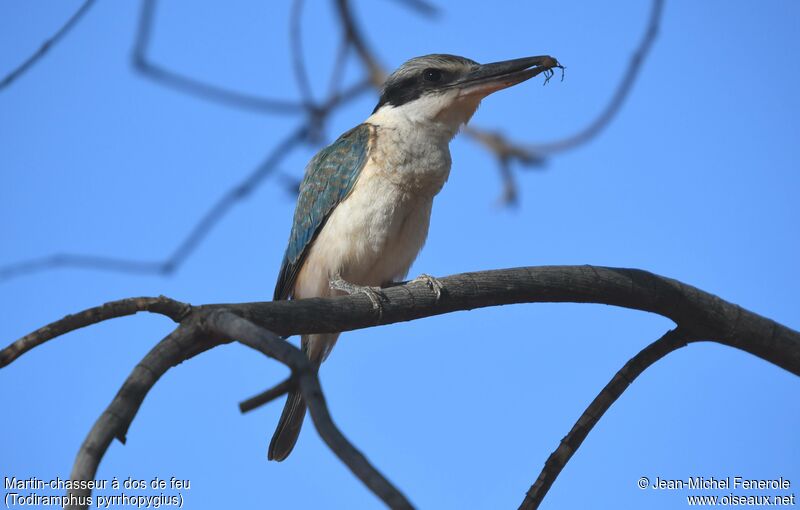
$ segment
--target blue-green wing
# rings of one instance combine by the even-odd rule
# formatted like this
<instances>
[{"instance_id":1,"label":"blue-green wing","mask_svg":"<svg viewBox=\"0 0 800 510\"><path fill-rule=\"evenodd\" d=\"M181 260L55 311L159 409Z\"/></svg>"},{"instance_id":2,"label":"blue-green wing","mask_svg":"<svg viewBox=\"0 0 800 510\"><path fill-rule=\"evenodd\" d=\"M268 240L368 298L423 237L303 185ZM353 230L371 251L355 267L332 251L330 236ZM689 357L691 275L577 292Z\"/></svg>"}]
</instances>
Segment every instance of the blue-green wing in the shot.
<instances>
[{"instance_id":1,"label":"blue-green wing","mask_svg":"<svg viewBox=\"0 0 800 510\"><path fill-rule=\"evenodd\" d=\"M361 124L343 135L329 146L319 152L308 164L299 192L291 233L274 292L274 300L287 299L291 296L295 281L306 256L315 238L322 228L333 210L351 191L367 159L371 128L368 124Z\"/></svg>"}]
</instances>

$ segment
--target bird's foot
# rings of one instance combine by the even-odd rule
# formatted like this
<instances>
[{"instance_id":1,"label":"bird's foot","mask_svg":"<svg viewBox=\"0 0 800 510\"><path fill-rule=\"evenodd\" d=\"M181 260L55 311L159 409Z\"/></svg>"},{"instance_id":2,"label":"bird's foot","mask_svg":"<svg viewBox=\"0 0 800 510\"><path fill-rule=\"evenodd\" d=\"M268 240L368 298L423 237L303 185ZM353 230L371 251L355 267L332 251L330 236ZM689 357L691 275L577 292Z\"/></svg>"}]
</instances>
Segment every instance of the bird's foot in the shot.
<instances>
[{"instance_id":1,"label":"bird's foot","mask_svg":"<svg viewBox=\"0 0 800 510\"><path fill-rule=\"evenodd\" d=\"M436 301L439 301L441 297L444 290L444 286L441 281L434 277L427 274L421 274L411 282L418 282L418 281L426 283L429 288L435 293L436 297Z\"/></svg>"},{"instance_id":2,"label":"bird's foot","mask_svg":"<svg viewBox=\"0 0 800 510\"><path fill-rule=\"evenodd\" d=\"M340 275L335 275L329 282L329 287L334 290L342 291L350 295L361 293L365 293L370 300L375 310L381 313L383 308L382 303L386 298L380 287L376 287L357 285L342 279Z\"/></svg>"}]
</instances>

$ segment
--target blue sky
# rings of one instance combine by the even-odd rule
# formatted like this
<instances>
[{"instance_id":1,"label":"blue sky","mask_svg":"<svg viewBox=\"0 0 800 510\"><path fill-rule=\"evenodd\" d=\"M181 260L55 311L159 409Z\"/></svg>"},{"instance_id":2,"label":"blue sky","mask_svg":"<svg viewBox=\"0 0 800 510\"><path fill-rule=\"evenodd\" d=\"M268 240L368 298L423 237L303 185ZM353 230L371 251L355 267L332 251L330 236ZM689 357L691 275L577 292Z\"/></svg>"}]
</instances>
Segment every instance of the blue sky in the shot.
<instances>
[{"instance_id":1,"label":"blue sky","mask_svg":"<svg viewBox=\"0 0 800 510\"><path fill-rule=\"evenodd\" d=\"M682 280L799 330L798 177L800 5L790 1L715 1L667 3L656 44L618 118L592 143L551 159L544 170L518 171L521 203L517 210L496 207L500 184L493 158L463 136L451 144L454 164L449 182L435 202L429 240L410 272L436 275L525 265L590 264L641 268ZM478 310L344 334L321 374L333 417L348 437L421 508L512 508L517 506L547 457L596 393L629 358L672 326L669 320L649 314L597 305L541 304ZM0 265L60 251L157 260L168 255L215 199L250 172L301 119L244 111L202 101L144 79L128 65L140 4L100 1L61 44L0 96ZM735 476L790 479L795 494L800 480L800 382L796 376L740 351L703 342L676 352L645 373L606 414L556 482L541 508L683 508L688 491L639 490L638 477ZM242 417L235 404L282 379L287 370L243 347L230 344L171 370L149 395L129 431L127 445L112 444L97 477L176 477L193 482L185 495L187 508L380 508L380 503L332 456L308 422L295 451L285 463L267 463L265 450L280 412L279 402ZM482 62L549 53L568 65L566 80L542 87L540 78L487 98L472 123L501 130L518 140L542 142L566 136L590 121L604 107L641 35L649 8L648 2L461 2L444 5L440 19L425 20L392 1L354 2L358 17L381 59L390 69L415 55L437 52L459 53ZM65 268L0 282L0 331L4 344L70 312L122 297L163 294L192 303L270 300L295 204L275 178L230 212L174 277L138 276ZM136 315L70 334L33 351L0 372L0 474L65 478L84 436L138 360L172 327L161 317ZM288 51L288 3L241 1L223 3L173 1L159 6L150 57L163 66L236 90L281 98L297 98ZM26 57L80 5L74 1L0 3L0 74ZM328 3L309 2L304 14L304 45L317 98L325 93L339 31ZM377 99L372 93L336 113L324 133L329 140L366 118ZM298 177L317 147L304 146L281 164L280 171ZM345 80L358 79L358 64L349 63Z\"/></svg>"}]
</instances>

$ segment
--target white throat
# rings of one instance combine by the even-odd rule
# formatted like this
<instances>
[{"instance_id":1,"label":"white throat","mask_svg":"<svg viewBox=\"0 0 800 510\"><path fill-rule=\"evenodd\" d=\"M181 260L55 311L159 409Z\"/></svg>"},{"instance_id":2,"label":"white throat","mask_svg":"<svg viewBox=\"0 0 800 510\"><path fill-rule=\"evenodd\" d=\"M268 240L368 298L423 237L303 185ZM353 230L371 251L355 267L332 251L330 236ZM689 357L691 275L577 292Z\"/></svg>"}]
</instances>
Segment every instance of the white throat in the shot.
<instances>
[{"instance_id":1,"label":"white throat","mask_svg":"<svg viewBox=\"0 0 800 510\"><path fill-rule=\"evenodd\" d=\"M382 106L365 121L368 123L390 129L424 131L427 136L441 138L446 144L456 135L461 127L469 121L479 106L482 96L474 95L459 95L458 90L446 93L427 95L399 106L388 104Z\"/></svg>"}]
</instances>

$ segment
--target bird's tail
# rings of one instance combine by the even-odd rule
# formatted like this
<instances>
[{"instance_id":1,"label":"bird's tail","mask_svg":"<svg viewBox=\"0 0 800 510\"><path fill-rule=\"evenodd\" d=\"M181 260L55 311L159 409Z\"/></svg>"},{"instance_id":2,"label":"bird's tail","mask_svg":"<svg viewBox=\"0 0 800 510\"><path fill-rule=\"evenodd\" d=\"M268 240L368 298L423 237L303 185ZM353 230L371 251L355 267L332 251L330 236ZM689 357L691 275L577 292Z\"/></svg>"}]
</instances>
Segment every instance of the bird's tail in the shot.
<instances>
[{"instance_id":1,"label":"bird's tail","mask_svg":"<svg viewBox=\"0 0 800 510\"><path fill-rule=\"evenodd\" d=\"M306 405L299 390L295 390L290 392L288 396L276 430L271 440L268 451L268 460L283 461L291 452L294 447L299 435L306 411Z\"/></svg>"},{"instance_id":2,"label":"bird's tail","mask_svg":"<svg viewBox=\"0 0 800 510\"><path fill-rule=\"evenodd\" d=\"M282 461L286 459L293 449L298 439L306 411L306 405L302 397L302 393L297 389L289 393L277 427L269 445L268 460ZM303 335L301 342L302 348L313 365L317 368L330 352L338 337L338 334Z\"/></svg>"}]
</instances>

